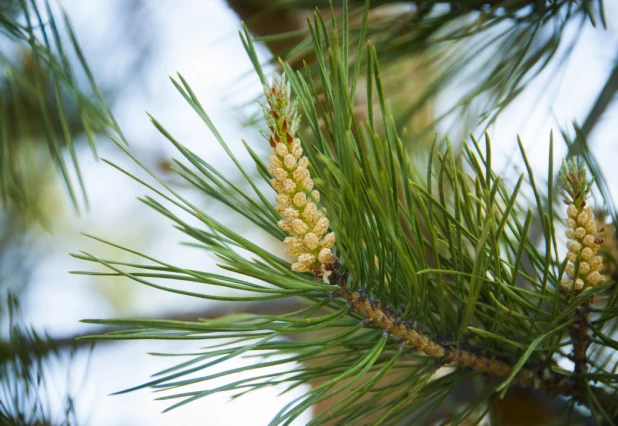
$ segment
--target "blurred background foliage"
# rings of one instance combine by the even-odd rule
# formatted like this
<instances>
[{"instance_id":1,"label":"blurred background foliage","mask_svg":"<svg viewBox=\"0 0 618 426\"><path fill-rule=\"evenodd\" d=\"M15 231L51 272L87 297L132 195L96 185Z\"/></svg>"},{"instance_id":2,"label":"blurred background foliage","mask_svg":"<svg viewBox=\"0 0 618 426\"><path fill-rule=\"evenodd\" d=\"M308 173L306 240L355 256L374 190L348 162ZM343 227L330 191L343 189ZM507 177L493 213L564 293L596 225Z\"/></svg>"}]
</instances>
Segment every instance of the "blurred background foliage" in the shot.
<instances>
[{"instance_id":1,"label":"blurred background foliage","mask_svg":"<svg viewBox=\"0 0 618 426\"><path fill-rule=\"evenodd\" d=\"M376 47L384 78L385 92L389 94L399 127L406 127L411 140L418 140L418 134L432 133L437 122L445 119L454 125L449 129L454 141L460 140L452 131L465 135L468 130L491 124L506 107L536 78L546 69L559 73L579 39L583 26L590 25L604 28L606 20L602 1L594 0L575 1L499 0L437 1L373 1L351 0L349 4L350 35L354 40L360 32L364 5L369 4L368 39ZM301 68L305 62L313 63L305 17L316 8L329 16L331 3L336 16L341 17L344 2L293 0L268 1L258 0L227 0L253 33L269 47L275 57L279 56L296 68ZM434 109L435 101L447 93L448 99L439 112ZM358 105L364 105L364 99L360 95Z\"/></svg>"},{"instance_id":2,"label":"blurred background foliage","mask_svg":"<svg viewBox=\"0 0 618 426\"><path fill-rule=\"evenodd\" d=\"M124 142L122 131L111 112L123 92L138 86L160 43L147 9L157 7L155 0L130 0L114 5L120 30L105 39L90 39L88 32L76 36L65 13L55 3L32 0L3 0L0 4L0 67L0 195L3 203L0 218L0 290L14 292L0 310L3 329L1 386L14 392L8 400L14 404L0 406L0 419L9 424L39 424L79 423L71 408L72 398L67 390L64 420L55 420L52 405L40 402L48 391L36 380L45 380L45 363L70 365L69 355L72 346L70 336L49 337L33 330L16 313L16 299L27 287L35 266L51 247L40 244L40 232L56 235L77 215L89 214L88 167L110 135ZM371 1L366 34L378 53L384 87L412 157L420 160L429 148L435 131L449 131L455 145L470 130L480 132L496 121L512 102L528 90L539 90L535 80L544 80L548 88L557 84L585 28L596 27L600 32L617 24L614 17L605 13L602 0L512 0L394 1ZM313 0L226 0L230 7L272 54L271 65L276 68L279 56L297 69L314 68L316 59L311 50L306 19L317 8L327 16L334 14L341 25L344 2ZM607 212L601 212L609 226L617 222L609 183L605 182L587 140L602 122L618 88L618 63L613 58L616 52L609 52L611 67L577 133L565 126L564 137L571 142L571 152L583 154L606 189ZM130 312L135 303L130 286L104 285L92 297L104 297L120 311ZM127 226L115 232L146 247L154 241L148 221L129 217ZM88 52L113 52L116 41L129 45L122 67L111 70L106 55L85 55L77 39L88 42ZM361 31L364 1L349 0L350 35L352 39ZM163 173L169 169L170 160L165 154L147 147L139 153ZM356 114L362 119L366 115L363 83L359 85ZM199 313L180 310L167 313L170 318L196 317ZM515 395L515 408L533 403ZM503 424L524 424L512 421L513 415L506 415ZM246 122L252 126L260 115L250 115ZM240 122L245 111L233 117ZM504 413L514 408L505 404Z\"/></svg>"},{"instance_id":3,"label":"blurred background foliage","mask_svg":"<svg viewBox=\"0 0 618 426\"><path fill-rule=\"evenodd\" d=\"M21 314L17 298L24 293L33 279L32 275L46 251L53 248L42 243L41 237L63 230L64 222L88 211L89 203L81 163L86 153L92 158L97 159L97 145L108 143L108 135L116 134L122 141L122 134L110 110L123 84L135 83L147 61L153 42L135 22L147 23L142 14L143 4L139 1L127 2L122 12L127 29L122 36L132 41L133 54L124 69L118 69L117 81L108 80L104 86L97 86L89 64L102 65L105 61L87 61L67 15L54 3L26 0L3 0L0 4L0 161L0 289L3 295L0 310L1 335L4 339L0 345L0 423L49 425L79 424L73 401L70 376L77 376L72 360L77 347L71 338L53 339L43 331L32 328ZM53 380L64 370L67 377L64 381ZM125 301L119 291L109 297Z\"/></svg>"}]
</instances>

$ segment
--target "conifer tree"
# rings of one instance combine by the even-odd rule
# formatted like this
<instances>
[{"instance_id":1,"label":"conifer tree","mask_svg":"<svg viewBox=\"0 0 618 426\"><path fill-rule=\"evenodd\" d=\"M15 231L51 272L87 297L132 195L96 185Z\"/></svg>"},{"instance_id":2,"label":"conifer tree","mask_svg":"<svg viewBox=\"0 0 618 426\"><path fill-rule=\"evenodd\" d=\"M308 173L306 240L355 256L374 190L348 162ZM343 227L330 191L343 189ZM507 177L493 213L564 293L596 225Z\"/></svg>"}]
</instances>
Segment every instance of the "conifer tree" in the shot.
<instances>
[{"instance_id":1,"label":"conifer tree","mask_svg":"<svg viewBox=\"0 0 618 426\"><path fill-rule=\"evenodd\" d=\"M246 182L234 184L214 166L195 155L153 118L153 123L184 157L174 166L180 176L281 242L290 258L280 258L263 240L251 241L217 221L152 174L153 183L142 181L156 196L143 198L144 203L167 217L198 246L216 254L222 268L247 278L187 269L141 254L144 263L126 264L84 253L77 257L102 264L116 274L162 290L207 299L221 299L207 290L199 294L156 283L154 279L184 280L237 290L225 300L241 303L296 297L305 299L303 307L280 314L242 314L201 321L133 319L85 320L90 323L126 327L121 333L89 336L93 339L214 339L217 343L157 375L155 379L126 391L149 387L166 392L171 409L199 401L216 392L233 391L235 396L272 384L313 385L308 393L282 408L271 424L287 424L307 409L329 400L328 408L315 414L312 424L407 424L499 422L496 403L510 391L521 389L547 398L554 423L592 421L615 424L618 412L615 351L616 285L602 273L604 236L595 221L594 209L606 209L603 204L593 205L589 194L595 183L587 178L584 161L569 160L560 169L559 177L568 209L556 207L552 158L549 154L547 188L537 184L522 146L521 155L529 171L513 183L492 169L491 143L487 135L483 144L473 137L464 143L461 157L444 141L436 140L426 160L429 168L422 174L410 161L383 87L377 52L364 31L352 40L344 10L343 29L326 26L319 13L308 28L318 65L300 72L281 61L283 76L265 77L247 32L242 38L265 88L264 117L270 156L262 148L246 145L259 175L242 165L217 131L188 82L180 75L172 82L226 150ZM225 360L260 353L251 378L235 379L238 370L226 368ZM367 121L361 122L354 111L362 62L365 66ZM446 403L453 392L463 386L472 389L466 402L458 406ZM208 380L229 375L229 384L213 389ZM261 373L264 367L289 365L279 373ZM533 223L541 223L540 238L529 233ZM182 386L202 384L203 390L182 391ZM355 46L357 61L349 66L348 57ZM573 371L563 368L560 360L572 360ZM533 204L521 194L525 190L535 195Z\"/></svg>"},{"instance_id":2,"label":"conifer tree","mask_svg":"<svg viewBox=\"0 0 618 426\"><path fill-rule=\"evenodd\" d=\"M245 165L220 134L189 84L180 74L171 81L238 167L238 175L227 175L183 145L154 117L151 122L181 155L173 170L191 186L224 205L262 234L252 239L223 224L149 170L133 155L91 78L92 94L81 96L61 49L57 57L48 46L33 42L34 26L0 21L17 40L28 41L42 74L54 83L61 133L69 153L72 139L59 94L67 86L77 105L86 135L105 128L123 152L147 172L146 180L104 159L110 165L150 190L143 203L168 218L192 245L216 255L221 271L187 269L95 236L91 238L141 257L141 262L129 263L83 252L74 256L106 267L110 272L85 274L123 277L156 289L195 298L226 301L241 306L287 299L301 302L280 312L239 313L208 319L89 319L84 322L125 329L83 337L85 341L162 339L200 341L184 362L173 364L150 381L122 392L151 388L163 392L169 410L188 404L199 404L216 392L231 392L235 397L271 385L310 385L308 392L280 409L271 424L288 424L308 409L315 409L312 424L512 424L501 410L501 401L521 391L542 400L547 411L536 424L618 424L616 240L616 210L586 138L618 89L613 71L584 125L562 135L571 152L560 168L553 164L553 135L546 176L535 176L521 142L520 153L527 172L513 180L493 169L490 136L470 137L456 147L446 138L436 137L420 168L413 159L403 126L414 112L454 81L457 73L493 64L451 108L465 114L478 103L488 103L481 115L489 124L551 60L563 41L565 24L575 19L605 23L601 1L480 1L416 2L415 12L373 23L376 3L337 2L328 21L317 11L309 22L304 39L279 62L279 74L265 75L248 30L240 36L264 88L262 129L265 139L262 146L244 145L253 162ZM431 78L409 104L394 104L388 95L399 80L380 65L417 54ZM47 116L43 84L35 85L49 149L75 205L79 205L61 153L62 146ZM31 200L19 174L6 166L0 176L5 204ZM256 355L250 377L239 378L226 360ZM472 61L490 43L501 53L493 63ZM182 282L204 284L202 293L178 288ZM68 26L80 62L90 78L88 67ZM3 138L5 165L15 153ZM302 7L308 3L294 0L273 6ZM225 385L212 387L211 379L227 377ZM478 35L494 37L477 47ZM309 2L328 11L329 2ZM300 66L297 57L316 59ZM7 419L20 417L7 409ZM466 398L454 398L463 388ZM56 35L54 20L47 27Z\"/></svg>"}]
</instances>

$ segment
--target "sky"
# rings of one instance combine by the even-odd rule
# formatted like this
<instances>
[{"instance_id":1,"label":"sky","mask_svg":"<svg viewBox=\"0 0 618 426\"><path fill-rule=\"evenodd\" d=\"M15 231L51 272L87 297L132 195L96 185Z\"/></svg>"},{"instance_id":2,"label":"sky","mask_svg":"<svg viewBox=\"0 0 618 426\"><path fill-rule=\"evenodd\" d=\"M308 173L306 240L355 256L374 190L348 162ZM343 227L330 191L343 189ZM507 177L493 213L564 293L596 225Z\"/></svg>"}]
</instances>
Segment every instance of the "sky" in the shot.
<instances>
[{"instance_id":1,"label":"sky","mask_svg":"<svg viewBox=\"0 0 618 426\"><path fill-rule=\"evenodd\" d=\"M241 139L256 147L265 142L255 129L241 126L248 110L239 107L262 91L238 36L240 22L221 0L147 0L132 26L137 27L152 50L137 78L131 81L115 101L114 112L134 151L147 165L155 167L160 159L178 155L150 123L146 112L157 118L178 140L226 171L230 166L214 138L168 80L179 71L192 86L217 127L235 152L241 152ZM59 210L52 235L40 234L41 256L34 270L34 281L26 296L26 315L31 324L57 336L94 331L78 321L87 318L155 316L184 309L191 311L210 308L211 304L161 292L121 279L95 279L66 273L73 270L88 270L93 267L67 255L82 250L115 259L119 254L79 233L91 233L177 264L214 271L214 259L199 251L180 246L181 237L168 222L135 199L145 193L145 189L83 151L81 158L91 205L89 212L77 218L69 208ZM153 400L157 396L147 389L114 397L108 394L145 382L151 374L170 366L170 359L146 355L150 352L183 352L197 350L195 343L142 342L101 344L92 354L80 353L70 382L74 391L79 392L79 411L89 425L256 425L267 424L281 407L305 391L302 387L280 397L281 388L264 389L230 402L229 395L219 393L166 414L159 414L169 403ZM558 83L551 85L543 75L491 128L496 168L512 174L521 171L522 164L514 154L519 133L536 170L541 175L546 170L549 135L576 120L581 123L605 79L618 48L617 20L606 31L586 29ZM63 0L63 5L69 14L98 80L108 82L124 77L123 71L134 59L121 21L123 0ZM618 108L609 109L591 140L609 182L618 182L618 169L612 165L618 154L616 127ZM111 144L102 142L99 155L131 169L130 161ZM182 191L208 209L217 209L188 187ZM607 2L607 16L618 16L617 2ZM556 142L556 161L565 152L563 144ZM294 424L305 424L311 416L308 412ZM266 50L259 48L260 57L267 59ZM61 378L66 372L61 366L56 373Z\"/></svg>"}]
</instances>

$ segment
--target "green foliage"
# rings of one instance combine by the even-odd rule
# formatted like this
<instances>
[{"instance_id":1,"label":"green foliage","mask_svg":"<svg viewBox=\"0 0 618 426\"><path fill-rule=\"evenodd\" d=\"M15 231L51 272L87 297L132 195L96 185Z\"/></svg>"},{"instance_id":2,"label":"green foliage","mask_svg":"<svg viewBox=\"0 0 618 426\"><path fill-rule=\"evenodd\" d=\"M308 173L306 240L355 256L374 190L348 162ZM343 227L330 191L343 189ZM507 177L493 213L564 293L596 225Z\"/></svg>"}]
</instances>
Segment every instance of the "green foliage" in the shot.
<instances>
[{"instance_id":1,"label":"green foliage","mask_svg":"<svg viewBox=\"0 0 618 426\"><path fill-rule=\"evenodd\" d=\"M618 390L618 362L609 354L618 347L614 338L618 326L617 287L611 282L565 298L558 286L565 266L558 254L557 224L564 214L554 209L552 150L548 156L547 189L535 178L521 143L521 154L528 171L513 183L492 170L491 144L487 136L483 147L474 137L464 146L463 157L455 154L447 141L434 143L426 173L420 173L410 164L384 91L375 47L367 43L368 29L353 37L346 25L338 32L317 15L309 29L318 64L317 77L308 69L298 72L281 63L311 134L302 137L315 180L338 240L336 250L349 287L405 324L447 347L456 347L513 365L511 377L484 377L472 369L456 368L434 378L439 363L371 323L334 294L338 286L316 282L311 275L291 272L289 261L274 254L272 237L281 241L285 235L277 226L268 173L259 151L245 144L259 173L258 178L240 162L218 132L189 85L180 75L171 81L224 148L245 180L238 184L184 146L153 118L153 124L183 155L175 164L176 173L197 189L230 208L264 233L253 241L214 219L143 166L122 144L118 145L150 175L152 184L110 163L155 193L141 201L170 219L190 240L191 245L215 254L229 275L183 268L95 237L99 241L140 256L144 262L126 263L82 253L74 256L106 266L111 272L83 274L122 276L154 288L191 297L242 303L294 297L304 298L306 307L280 315L239 314L195 322L145 319L84 320L89 323L122 326L124 330L87 338L110 340L150 339L205 340L211 346L183 355L189 359L156 374L153 380L123 392L149 387L169 393L159 399L174 401L169 410L218 392L229 391L236 397L265 386L311 384L311 390L281 409L271 424L288 424L306 409L336 396L328 410L315 415L311 425L333 420L346 424L369 422L373 424L422 424L432 419L458 385L470 382L483 385L464 411L451 411L454 422L474 414L491 414L491 400L497 391L503 395L521 367L556 375L568 382L572 373L558 366L559 361L568 358L572 343L567 332L576 310L595 295L588 373L584 374L586 407L597 422L616 422L618 398L599 399L591 381L599 383L609 395ZM368 120L361 123L353 112L361 61L348 68L349 50L365 58ZM225 362L233 358L258 355L255 364L241 369L228 368ZM574 420L585 412L571 399L565 400L564 415ZM261 79L266 82L247 32L242 39ZM203 293L183 290L176 284L184 282L205 284ZM208 387L210 379L228 377L230 382L217 388ZM209 292L211 286L235 290L226 296ZM541 224L539 235L530 235L532 221ZM182 386L202 384L203 390L182 391ZM252 370L252 377L239 379L234 374ZM279 372L266 372L264 368L281 367Z\"/></svg>"},{"instance_id":2,"label":"green foliage","mask_svg":"<svg viewBox=\"0 0 618 426\"><path fill-rule=\"evenodd\" d=\"M288 0L272 2L268 0L252 0L247 3L264 7L263 15L279 9L339 8L340 21L347 19L351 40L357 40L363 31L376 47L382 66L391 65L389 78L384 81L385 91L394 95L400 108L393 112L399 126L406 125L409 117L424 108L438 95L448 91L452 100L437 121L456 113L463 117L481 117L488 125L546 69L556 72L567 60L585 25L606 25L602 0L562 0L558 1L516 0L468 0L428 1L360 0L340 1ZM283 57L292 59L310 56L313 46L310 38L287 52L275 52ZM260 37L259 41L269 41L298 36L297 32ZM368 10L372 17L363 28L362 17ZM352 60L359 59L351 55Z\"/></svg>"},{"instance_id":3,"label":"green foliage","mask_svg":"<svg viewBox=\"0 0 618 426\"><path fill-rule=\"evenodd\" d=\"M75 144L76 135L85 135L95 156L95 135L103 130L118 129L110 112L97 88L66 14L62 12L58 18L47 1L42 8L33 0L4 1L0 16L0 26L2 30L3 52L0 56L0 66L4 74L0 78L0 139L2 147L0 151L0 193L5 207L12 206L32 218L43 219L37 205L44 177L41 172L51 160L65 184L72 203L76 209L87 200Z\"/></svg>"},{"instance_id":4,"label":"green foliage","mask_svg":"<svg viewBox=\"0 0 618 426\"><path fill-rule=\"evenodd\" d=\"M7 298L7 308L9 315L9 341L0 345L0 423L4 425L77 425L78 420L74 404L74 396L69 392L61 395L61 383L51 379L50 371L57 370L58 366L66 363L70 366L75 350L75 343L67 356L61 355L50 338L24 325L19 305L15 297L9 294ZM63 399L57 402L56 398Z\"/></svg>"}]
</instances>

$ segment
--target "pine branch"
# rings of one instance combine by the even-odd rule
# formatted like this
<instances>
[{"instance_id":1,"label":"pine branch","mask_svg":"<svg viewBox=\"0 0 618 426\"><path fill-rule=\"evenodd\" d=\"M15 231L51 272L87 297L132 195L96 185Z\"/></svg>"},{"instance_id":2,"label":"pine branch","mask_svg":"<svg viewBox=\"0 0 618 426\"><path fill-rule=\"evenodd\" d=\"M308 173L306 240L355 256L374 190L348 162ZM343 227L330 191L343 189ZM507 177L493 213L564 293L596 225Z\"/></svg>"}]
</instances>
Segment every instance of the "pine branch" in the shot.
<instances>
[{"instance_id":1,"label":"pine branch","mask_svg":"<svg viewBox=\"0 0 618 426\"><path fill-rule=\"evenodd\" d=\"M523 9L532 6L539 8L548 7L546 1L530 0L443 0L435 1L417 0L413 0L406 2L414 4L419 11L426 11L438 4L442 5L445 4L458 11L484 10L488 7L496 8L501 7L511 11ZM232 7L237 8L241 5L246 8L256 8L269 6L270 8L282 10L297 9L316 7L328 8L329 1L301 0L294 0L279 4L263 0L235 0L233 1L228 1ZM375 4L381 6L387 4L392 4L403 3L399 0L383 0ZM363 6L366 2L363 0L351 0L349 4ZM331 2L336 6L340 6L341 1ZM559 4L565 4L569 1L563 1Z\"/></svg>"},{"instance_id":2,"label":"pine branch","mask_svg":"<svg viewBox=\"0 0 618 426\"><path fill-rule=\"evenodd\" d=\"M618 55L615 59L615 64L606 81L602 89L600 90L597 98L586 119L581 127L581 132L584 139L588 139L591 133L598 122L609 106L615 98L616 93L618 93ZM570 150L572 154L581 154L582 152L579 144L574 144Z\"/></svg>"},{"instance_id":3,"label":"pine branch","mask_svg":"<svg viewBox=\"0 0 618 426\"><path fill-rule=\"evenodd\" d=\"M553 187L539 188L528 166L529 195L520 195L523 174L512 187L492 169L490 139L483 150L475 139L464 148L463 162L457 162L449 145L430 155L425 179L419 176L405 151L384 92L375 47L367 47L367 119L364 126L353 114L360 73L358 62L350 68L349 20L344 19L343 41L318 14L309 27L321 80L281 64L290 86L280 76L269 86L246 31L243 41L265 89L266 139L273 149L267 163L246 144L261 179L257 179L241 165L234 152L225 142L187 82L180 76L172 82L218 140L246 180L242 186L232 182L215 167L186 148L157 121L152 123L183 154L174 167L184 179L285 245L286 253L296 258L293 265L269 248L263 239L251 240L221 223L172 189L121 146L156 182L152 184L113 165L154 192L157 198L145 197L143 202L174 222L176 227L193 240L190 244L218 255L221 267L239 275L229 276L179 267L103 240L97 240L142 258L132 263L107 260L85 252L77 257L103 265L116 274L159 290L204 299L253 302L300 296L311 302L302 309L277 315L235 315L201 321L178 321L150 319L88 319L86 323L127 327L131 329L88 337L105 340L158 339L191 340L222 339L144 383L126 391L149 387L173 393L161 399L179 399L169 410L221 391L232 391L239 395L268 385L312 385L306 394L282 408L271 424L286 424L319 402L342 396L314 420L315 425L334 418L349 423L370 419L377 424L408 422L421 425L458 385L484 376L490 379L474 394L474 401L450 419L456 423L476 410L490 409L495 392L504 394L511 384L566 397L570 410L577 402L587 405L594 419L610 422L616 414L615 375L608 360L590 355L584 386L578 385L574 376L558 367L572 342L563 338L579 306L589 297L610 287L600 281L593 259L586 276L583 261L558 259L555 225L561 220L553 209L544 210L542 198L552 198ZM232 377L239 370L232 368L208 372L215 365L252 353L261 359L242 370L251 376L214 389L178 390L181 386L208 382L213 377ZM614 298L598 311L599 317L590 327L593 350L614 348L612 325L617 313ZM570 250L583 250L593 229L569 226L578 242L570 241ZM533 214L542 217L544 247L534 243L529 233ZM297 132L299 121L292 92L315 138L310 139ZM199 293L178 288L181 282L206 284ZM581 285L582 292L564 298L564 287ZM287 373L264 373L264 367L286 365ZM454 366L444 377L435 377L436 366ZM357 43L357 58L363 55L366 39L364 32ZM262 188L268 184L275 190L276 207ZM234 295L222 297L213 287L235 289ZM307 340L281 339L302 332ZM521 262L525 255L531 260L528 267ZM173 279L173 287L161 283Z\"/></svg>"},{"instance_id":4,"label":"pine branch","mask_svg":"<svg viewBox=\"0 0 618 426\"><path fill-rule=\"evenodd\" d=\"M363 0L335 1L332 9L328 0L291 0L283 2L260 0L229 0L230 4L244 16L242 8L256 12L250 19L261 23L254 33L260 36L257 40L270 45L296 40L305 33L304 27L283 32L277 31L283 26L275 18L270 23L267 16L281 14L297 17L308 9L324 10L326 17L333 10L332 20L324 23L329 26L340 25L344 10L349 9L349 32L356 37L364 31L376 46L382 66L399 63L405 58L406 73L395 67L383 81L390 98L397 101L396 117L399 128L415 129L419 134L432 133L436 123L445 117L460 114L465 118L472 108L489 125L544 69L565 62L572 48L568 47L563 55L558 48L564 44L576 43L578 38L564 33L575 21L605 24L603 2L564 0L554 2L530 0L502 0L392 1L367 2ZM409 125L409 119L433 101L436 93L460 86L462 77L467 79L469 89L462 97L456 97L444 115L419 128ZM310 40L303 40L296 47L274 51L274 58L282 57L296 69L303 58L313 55ZM361 18L366 3L370 11L366 29ZM488 51L500 52L488 60L478 60ZM397 94L416 94L398 99ZM401 3L413 5L417 7L401 7ZM382 16L373 17L374 11ZM350 55L349 62L357 59ZM247 24L253 32L252 24Z\"/></svg>"},{"instance_id":5,"label":"pine branch","mask_svg":"<svg viewBox=\"0 0 618 426\"><path fill-rule=\"evenodd\" d=\"M0 204L18 208L23 216L46 223L40 208L40 189L50 178L42 173L50 163L56 168L56 175L63 181L72 204L77 212L88 203L77 147L82 138L87 142L94 157L97 158L96 139L101 132L109 132L125 142L121 131L97 85L67 15L61 8L59 13L53 13L51 2L40 2L28 0L12 0L2 6L0 17L0 39L5 47L0 54L0 138Z\"/></svg>"},{"instance_id":6,"label":"pine branch","mask_svg":"<svg viewBox=\"0 0 618 426\"><path fill-rule=\"evenodd\" d=\"M506 0L474 0L470 1L454 0L440 0L439 3L447 4L454 10L463 12L468 11L485 11L489 8L498 8L502 7L508 10L519 10L531 6L540 8L546 5L536 0L527 0L514 2ZM426 10L430 7L438 3L437 1L433 2L421 1L417 0L413 2L419 10Z\"/></svg>"},{"instance_id":7,"label":"pine branch","mask_svg":"<svg viewBox=\"0 0 618 426\"><path fill-rule=\"evenodd\" d=\"M575 311L573 323L569 326L569 331L573 344L573 355L572 360L574 363L574 374L579 377L578 382L580 387L583 388L585 381L582 376L586 374L588 370L588 366L587 351L590 344L589 328L589 318L591 299L585 302Z\"/></svg>"},{"instance_id":8,"label":"pine branch","mask_svg":"<svg viewBox=\"0 0 618 426\"><path fill-rule=\"evenodd\" d=\"M227 305L223 307L212 308L212 309L189 312L184 311L172 313L161 318L167 321L193 321L198 318L203 319L213 319L232 314L279 315L300 309L306 305L295 299L285 299L253 303L236 304L232 306ZM23 348L17 348L12 344L8 342L0 342L0 360L11 357L18 351L24 351L40 354L53 350L59 350L71 348L88 346L92 345L92 341L85 339L78 339L79 335L62 336L47 336L47 340L42 344L37 343ZM118 327L106 327L100 330L100 334L107 334L116 331ZM108 342L112 342L112 340L101 340L100 343Z\"/></svg>"},{"instance_id":9,"label":"pine branch","mask_svg":"<svg viewBox=\"0 0 618 426\"><path fill-rule=\"evenodd\" d=\"M81 423L74 406L75 396L70 383L62 381L62 369L67 368L67 373L76 371L72 363L75 354L73 350L68 351L68 357L60 356L57 349L47 335L38 332L24 322L17 299L9 293L7 299L8 321L5 325L8 330L8 344L0 345L0 425L75 425ZM76 347L74 340L71 349ZM52 378L51 371L55 373ZM53 389L53 394L48 393Z\"/></svg>"},{"instance_id":10,"label":"pine branch","mask_svg":"<svg viewBox=\"0 0 618 426\"><path fill-rule=\"evenodd\" d=\"M376 304L368 301L366 297L356 291L351 291L347 285L347 275L338 273L336 266L331 278L331 283L340 286L334 295L348 302L352 310L360 313L370 322L381 328L390 335L398 338L415 350L435 359L439 366L452 365L465 368L499 378L513 379L513 383L522 387L538 390L545 390L555 395L564 395L572 397L584 405L590 404L584 388L576 384L575 380L558 375L547 369L540 371L527 367L520 368L505 362L441 343L431 339L408 325L400 323L393 315ZM599 401L604 401L606 411L612 412L614 403L610 402L618 395L611 395L602 388L595 386L590 386L590 390ZM587 346L587 328L580 327L577 339L583 346L577 345L576 354L584 356L580 362L586 363L585 355ZM582 316L578 320L587 324L587 317ZM586 373L576 370L577 375Z\"/></svg>"}]
</instances>

